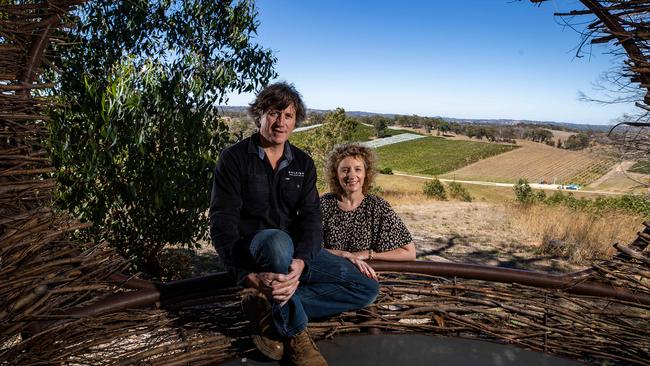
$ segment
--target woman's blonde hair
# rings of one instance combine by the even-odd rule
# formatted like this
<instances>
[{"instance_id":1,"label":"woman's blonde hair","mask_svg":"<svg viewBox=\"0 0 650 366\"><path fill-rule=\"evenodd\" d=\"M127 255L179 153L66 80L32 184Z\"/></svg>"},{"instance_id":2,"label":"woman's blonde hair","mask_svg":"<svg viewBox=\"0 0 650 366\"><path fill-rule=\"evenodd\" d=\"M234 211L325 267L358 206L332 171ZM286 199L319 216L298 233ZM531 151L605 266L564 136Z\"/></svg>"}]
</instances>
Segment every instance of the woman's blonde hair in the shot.
<instances>
[{"instance_id":1,"label":"woman's blonde hair","mask_svg":"<svg viewBox=\"0 0 650 366\"><path fill-rule=\"evenodd\" d=\"M342 160L348 157L361 158L364 163L365 169L365 177L362 189L364 196L368 192L377 174L376 167L376 155L372 149L361 145L357 143L348 143L335 146L328 156L325 165L325 175L330 189L337 197L341 197L344 191L338 180L337 172L338 166Z\"/></svg>"}]
</instances>

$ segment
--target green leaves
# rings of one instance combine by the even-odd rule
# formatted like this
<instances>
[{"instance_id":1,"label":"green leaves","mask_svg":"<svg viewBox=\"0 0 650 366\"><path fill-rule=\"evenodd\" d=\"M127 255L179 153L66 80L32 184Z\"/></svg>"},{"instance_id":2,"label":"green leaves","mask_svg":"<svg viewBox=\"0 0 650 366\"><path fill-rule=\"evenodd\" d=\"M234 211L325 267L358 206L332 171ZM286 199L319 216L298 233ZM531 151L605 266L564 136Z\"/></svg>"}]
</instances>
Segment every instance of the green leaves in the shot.
<instances>
[{"instance_id":1,"label":"green leaves","mask_svg":"<svg viewBox=\"0 0 650 366\"><path fill-rule=\"evenodd\" d=\"M425 182L422 187L424 195L429 198L433 198L439 200L447 200L447 196L445 188L441 181L436 177L435 179Z\"/></svg>"},{"instance_id":2,"label":"green leaves","mask_svg":"<svg viewBox=\"0 0 650 366\"><path fill-rule=\"evenodd\" d=\"M151 0L120 1L94 0L83 4L77 10L78 24L68 30L72 45L63 50L59 76L60 94L65 96L65 107L55 112L50 124L52 157L57 170L58 204L83 220L92 221L95 225L83 234L96 240L106 240L132 259L138 270L144 270L155 276L161 273L156 259L161 249L168 243L194 247L199 239L207 239L208 227L205 215L212 171L219 152L229 140L227 127L217 117L216 105L225 101L228 91L253 91L277 76L273 68L276 60L272 52L252 42L259 23L253 1Z\"/></svg>"},{"instance_id":3,"label":"green leaves","mask_svg":"<svg viewBox=\"0 0 650 366\"><path fill-rule=\"evenodd\" d=\"M338 144L351 141L352 134L357 124L355 121L347 117L344 108L337 108L336 110L326 113L323 120L323 124L321 127L303 132L300 140L296 140L296 145L308 153L314 161L317 168L321 171L323 170L327 156L336 144ZM325 186L323 174L318 174L319 180L318 185L319 190L323 190Z\"/></svg>"},{"instance_id":4,"label":"green leaves","mask_svg":"<svg viewBox=\"0 0 650 366\"><path fill-rule=\"evenodd\" d=\"M104 86L87 74L83 80L85 89L75 103L56 113L51 126L53 160L57 168L58 204L83 220L93 222L94 226L82 234L95 240L105 240L113 245L124 255L133 259L137 269L146 271L155 276L159 270L154 259L165 245L174 244L192 247L200 240L207 240L208 224L204 214L208 204L207 193L210 185L212 170L219 152L227 142L227 129L216 115L215 106L194 104L186 95L197 90L195 86L186 84L176 71L152 62L137 72L130 59L114 67L106 77Z\"/></svg>"},{"instance_id":5,"label":"green leaves","mask_svg":"<svg viewBox=\"0 0 650 366\"><path fill-rule=\"evenodd\" d=\"M162 273L157 258L164 245L171 244L193 247L200 240L207 239L208 225L205 215L212 172L219 152L228 141L228 129L217 117L216 102L222 102L228 90L253 90L275 76L271 52L249 42L255 27L255 13L251 2L239 2L231 7L229 3L189 1L116 3L105 1L86 3L79 13L83 22L72 32L79 42L64 57L65 74L59 75L61 88L67 103L54 114L50 127L52 159L57 169L58 204L82 220L94 222L93 227L81 234L88 238L108 241L124 255L132 259L136 270L143 270L156 277Z\"/></svg>"}]
</instances>

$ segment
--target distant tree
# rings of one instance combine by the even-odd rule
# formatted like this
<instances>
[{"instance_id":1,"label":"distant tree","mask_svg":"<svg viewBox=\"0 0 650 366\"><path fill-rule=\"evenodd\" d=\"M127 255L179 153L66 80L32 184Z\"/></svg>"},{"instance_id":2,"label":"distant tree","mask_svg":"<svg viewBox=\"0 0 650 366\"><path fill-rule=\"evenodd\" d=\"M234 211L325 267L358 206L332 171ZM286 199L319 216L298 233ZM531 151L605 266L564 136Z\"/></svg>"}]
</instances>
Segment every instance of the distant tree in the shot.
<instances>
[{"instance_id":1,"label":"distant tree","mask_svg":"<svg viewBox=\"0 0 650 366\"><path fill-rule=\"evenodd\" d=\"M539 130L539 142L541 143L545 143L549 142L553 140L553 133L550 131L546 129L543 129Z\"/></svg>"},{"instance_id":2,"label":"distant tree","mask_svg":"<svg viewBox=\"0 0 650 366\"><path fill-rule=\"evenodd\" d=\"M483 128L482 128L484 135L488 141L492 142L497 141L497 129L493 126L487 126Z\"/></svg>"},{"instance_id":3,"label":"distant tree","mask_svg":"<svg viewBox=\"0 0 650 366\"><path fill-rule=\"evenodd\" d=\"M516 138L516 134L515 129L511 126L504 126L500 128L498 134L501 141L508 141L513 140Z\"/></svg>"},{"instance_id":4,"label":"distant tree","mask_svg":"<svg viewBox=\"0 0 650 366\"><path fill-rule=\"evenodd\" d=\"M589 136L584 133L577 133L579 134L572 135L567 138L564 144L564 148L572 150L580 150L585 148L589 146Z\"/></svg>"},{"instance_id":5,"label":"distant tree","mask_svg":"<svg viewBox=\"0 0 650 366\"><path fill-rule=\"evenodd\" d=\"M423 193L426 197L435 199L440 200L446 200L447 198L445 187L439 179L436 178L424 183L423 188Z\"/></svg>"},{"instance_id":6,"label":"distant tree","mask_svg":"<svg viewBox=\"0 0 650 366\"><path fill-rule=\"evenodd\" d=\"M426 118L423 122L423 127L424 127L426 132L430 134L435 125L434 120L430 118Z\"/></svg>"},{"instance_id":7,"label":"distant tree","mask_svg":"<svg viewBox=\"0 0 650 366\"><path fill-rule=\"evenodd\" d=\"M450 131L451 129L451 127L449 123L448 122L438 118L436 118L435 120L434 118L436 129L438 130L442 133L444 134Z\"/></svg>"},{"instance_id":8,"label":"distant tree","mask_svg":"<svg viewBox=\"0 0 650 366\"><path fill-rule=\"evenodd\" d=\"M311 111L307 115L307 119L304 124L305 125L315 125L323 123L324 117L324 113L316 112Z\"/></svg>"},{"instance_id":9,"label":"distant tree","mask_svg":"<svg viewBox=\"0 0 650 366\"><path fill-rule=\"evenodd\" d=\"M456 122L452 122L454 123L450 123L450 131L457 135L460 134L464 134L464 130L462 125Z\"/></svg>"},{"instance_id":10,"label":"distant tree","mask_svg":"<svg viewBox=\"0 0 650 366\"><path fill-rule=\"evenodd\" d=\"M380 117L378 118L374 118L373 120L373 124L375 135L376 137L381 138L386 136L387 129L388 125L386 120L384 118Z\"/></svg>"},{"instance_id":11,"label":"distant tree","mask_svg":"<svg viewBox=\"0 0 650 366\"><path fill-rule=\"evenodd\" d=\"M417 128L422 126L421 120L423 119L419 116L415 114L414 114L409 117L409 123L411 127Z\"/></svg>"},{"instance_id":12,"label":"distant tree","mask_svg":"<svg viewBox=\"0 0 650 366\"><path fill-rule=\"evenodd\" d=\"M400 126L409 126L409 117L404 115L398 115L400 116L396 116L396 118L395 123Z\"/></svg>"},{"instance_id":13,"label":"distant tree","mask_svg":"<svg viewBox=\"0 0 650 366\"><path fill-rule=\"evenodd\" d=\"M551 131L543 128L527 128L523 134L523 138L530 140L535 142L544 143L553 139L553 135Z\"/></svg>"},{"instance_id":14,"label":"distant tree","mask_svg":"<svg viewBox=\"0 0 650 366\"><path fill-rule=\"evenodd\" d=\"M519 179L517 183L514 187L516 202L521 204L528 205L538 202L543 202L546 198L546 194L541 190L535 192L530 186L527 180L523 179Z\"/></svg>"},{"instance_id":15,"label":"distant tree","mask_svg":"<svg viewBox=\"0 0 650 366\"><path fill-rule=\"evenodd\" d=\"M483 127L475 125L469 125L465 128L466 132L466 135L471 138L482 139L486 135L485 130Z\"/></svg>"},{"instance_id":16,"label":"distant tree","mask_svg":"<svg viewBox=\"0 0 650 366\"><path fill-rule=\"evenodd\" d=\"M230 140L234 142L240 141L252 135L257 129L254 123L250 117L247 116L243 118L241 117L234 118L225 123L228 127L231 136Z\"/></svg>"}]
</instances>

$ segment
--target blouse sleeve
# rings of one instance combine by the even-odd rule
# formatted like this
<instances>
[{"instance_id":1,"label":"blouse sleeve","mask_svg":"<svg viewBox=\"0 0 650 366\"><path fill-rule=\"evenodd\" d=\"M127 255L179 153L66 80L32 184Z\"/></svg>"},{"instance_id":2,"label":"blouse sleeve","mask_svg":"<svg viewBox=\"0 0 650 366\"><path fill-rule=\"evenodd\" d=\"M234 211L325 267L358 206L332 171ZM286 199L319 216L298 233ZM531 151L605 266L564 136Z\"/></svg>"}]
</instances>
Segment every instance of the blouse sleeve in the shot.
<instances>
[{"instance_id":1,"label":"blouse sleeve","mask_svg":"<svg viewBox=\"0 0 650 366\"><path fill-rule=\"evenodd\" d=\"M372 249L377 252L384 252L399 248L409 243L413 240L411 235L401 219L391 207L388 202L381 198L377 197L377 201L378 205L376 213L379 217L377 217L378 229L376 240L373 240Z\"/></svg>"},{"instance_id":2,"label":"blouse sleeve","mask_svg":"<svg viewBox=\"0 0 650 366\"><path fill-rule=\"evenodd\" d=\"M333 230L332 223L334 214L331 203L332 198L331 194L327 193L320 197L320 203L322 211L323 240L322 246L329 249L336 249L333 244Z\"/></svg>"}]
</instances>

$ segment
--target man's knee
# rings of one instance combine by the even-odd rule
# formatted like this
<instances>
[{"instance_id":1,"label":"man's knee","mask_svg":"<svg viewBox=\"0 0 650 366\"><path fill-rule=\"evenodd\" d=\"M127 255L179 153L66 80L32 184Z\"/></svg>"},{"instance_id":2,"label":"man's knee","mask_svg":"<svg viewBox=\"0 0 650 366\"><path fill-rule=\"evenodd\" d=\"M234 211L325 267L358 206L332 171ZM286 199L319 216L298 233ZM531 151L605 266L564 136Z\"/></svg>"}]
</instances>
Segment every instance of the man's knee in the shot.
<instances>
[{"instance_id":1,"label":"man's knee","mask_svg":"<svg viewBox=\"0 0 650 366\"><path fill-rule=\"evenodd\" d=\"M367 306L373 303L376 299L378 295L379 291L379 282L368 277L364 277L364 280L359 283L358 293L359 297L359 302L360 308Z\"/></svg>"},{"instance_id":2,"label":"man's knee","mask_svg":"<svg viewBox=\"0 0 650 366\"><path fill-rule=\"evenodd\" d=\"M291 237L283 231L275 229L268 229L260 232L254 236L251 242L251 253L255 261L263 270L278 273L287 273L293 256L294 247Z\"/></svg>"}]
</instances>

